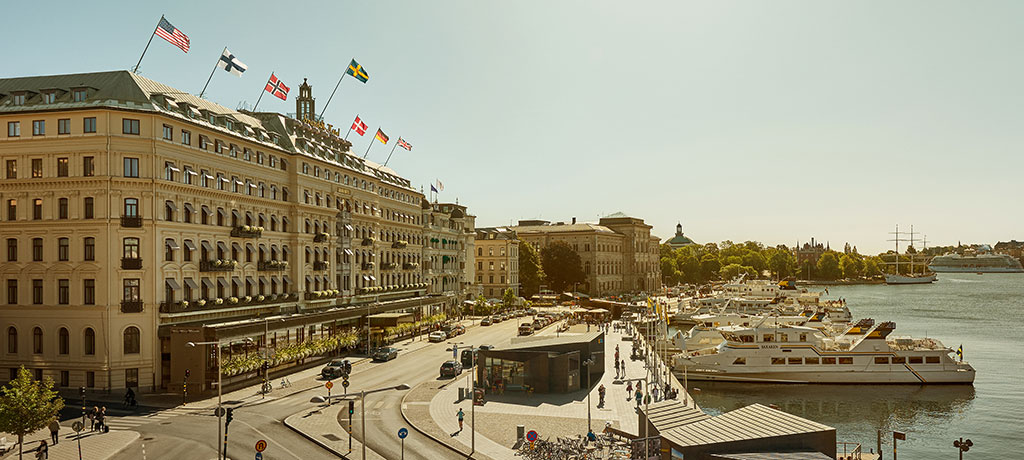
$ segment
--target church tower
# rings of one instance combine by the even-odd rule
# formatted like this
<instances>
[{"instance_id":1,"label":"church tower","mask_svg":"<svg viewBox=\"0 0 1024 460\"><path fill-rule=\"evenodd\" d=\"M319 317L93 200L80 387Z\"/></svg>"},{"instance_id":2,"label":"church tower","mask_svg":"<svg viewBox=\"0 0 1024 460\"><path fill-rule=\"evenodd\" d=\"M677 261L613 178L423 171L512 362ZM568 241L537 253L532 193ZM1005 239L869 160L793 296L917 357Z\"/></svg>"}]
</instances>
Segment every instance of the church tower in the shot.
<instances>
[{"instance_id":1,"label":"church tower","mask_svg":"<svg viewBox=\"0 0 1024 460\"><path fill-rule=\"evenodd\" d=\"M299 94L296 100L296 118L299 120L309 120L314 121L316 120L315 111L315 101L311 94L311 87L305 79L299 88Z\"/></svg>"}]
</instances>

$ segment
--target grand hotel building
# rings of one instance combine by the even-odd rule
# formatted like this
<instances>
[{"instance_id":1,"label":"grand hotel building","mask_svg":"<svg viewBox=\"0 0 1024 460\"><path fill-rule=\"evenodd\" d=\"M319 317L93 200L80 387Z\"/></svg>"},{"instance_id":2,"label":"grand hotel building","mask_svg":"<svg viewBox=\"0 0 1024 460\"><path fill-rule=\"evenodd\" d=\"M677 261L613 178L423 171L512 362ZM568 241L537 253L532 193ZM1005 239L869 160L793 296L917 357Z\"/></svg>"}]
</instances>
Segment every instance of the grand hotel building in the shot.
<instances>
[{"instance_id":1,"label":"grand hotel building","mask_svg":"<svg viewBox=\"0 0 1024 460\"><path fill-rule=\"evenodd\" d=\"M456 306L473 278L474 218L459 204L431 203L397 172L350 154L351 144L315 119L315 104L309 84L299 86L295 116L266 112L235 111L126 71L0 79L0 236L0 334L0 382L12 378L19 365L32 369L36 377L51 376L60 386L105 389L136 387L145 391L180 391L188 369L190 388L209 388L217 379L214 347L187 347L187 342L220 341L225 360L240 353L271 357L274 368L293 366L309 357L280 359L277 350L303 350L302 343L324 344L339 334L379 334L367 327L373 314L402 311L420 318ZM234 373L224 384L256 378L252 368Z\"/></svg>"}]
</instances>

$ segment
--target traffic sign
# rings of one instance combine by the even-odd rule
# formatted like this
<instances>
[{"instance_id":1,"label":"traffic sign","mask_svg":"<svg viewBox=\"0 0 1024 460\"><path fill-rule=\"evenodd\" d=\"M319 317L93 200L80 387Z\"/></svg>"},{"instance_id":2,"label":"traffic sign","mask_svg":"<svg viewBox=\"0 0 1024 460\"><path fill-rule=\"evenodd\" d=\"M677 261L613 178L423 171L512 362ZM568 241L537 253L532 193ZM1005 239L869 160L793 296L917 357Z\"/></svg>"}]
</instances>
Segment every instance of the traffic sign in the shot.
<instances>
[{"instance_id":1,"label":"traffic sign","mask_svg":"<svg viewBox=\"0 0 1024 460\"><path fill-rule=\"evenodd\" d=\"M263 460L263 456L262 453L258 452L256 453L255 454L255 460Z\"/></svg>"},{"instance_id":2,"label":"traffic sign","mask_svg":"<svg viewBox=\"0 0 1024 460\"><path fill-rule=\"evenodd\" d=\"M333 381L327 381L325 384L326 388L329 390L333 388Z\"/></svg>"},{"instance_id":3,"label":"traffic sign","mask_svg":"<svg viewBox=\"0 0 1024 460\"><path fill-rule=\"evenodd\" d=\"M527 440L531 442L531 443L535 441L536 440L538 436L536 431L532 430L530 430L526 435Z\"/></svg>"},{"instance_id":4,"label":"traffic sign","mask_svg":"<svg viewBox=\"0 0 1024 460\"><path fill-rule=\"evenodd\" d=\"M258 453L262 452L266 449L267 445L266 441L261 439L255 444L255 448Z\"/></svg>"},{"instance_id":5,"label":"traffic sign","mask_svg":"<svg viewBox=\"0 0 1024 460\"><path fill-rule=\"evenodd\" d=\"M404 427L398 430L398 436L401 440L402 439L406 438L408 434L408 430Z\"/></svg>"},{"instance_id":6,"label":"traffic sign","mask_svg":"<svg viewBox=\"0 0 1024 460\"><path fill-rule=\"evenodd\" d=\"M224 407L219 407L215 409L215 416L219 417L223 417L225 415L226 411Z\"/></svg>"},{"instance_id":7,"label":"traffic sign","mask_svg":"<svg viewBox=\"0 0 1024 460\"><path fill-rule=\"evenodd\" d=\"M84 424L80 421L75 421L72 425L72 429L76 432L81 432L84 428Z\"/></svg>"}]
</instances>

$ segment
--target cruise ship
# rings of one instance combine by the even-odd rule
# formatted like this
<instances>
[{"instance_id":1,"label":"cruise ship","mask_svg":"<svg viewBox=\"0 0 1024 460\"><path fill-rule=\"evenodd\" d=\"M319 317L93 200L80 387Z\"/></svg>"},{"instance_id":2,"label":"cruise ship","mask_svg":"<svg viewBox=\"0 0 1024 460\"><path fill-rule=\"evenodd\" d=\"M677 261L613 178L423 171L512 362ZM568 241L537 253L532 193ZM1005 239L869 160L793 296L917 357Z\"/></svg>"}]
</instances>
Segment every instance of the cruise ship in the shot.
<instances>
[{"instance_id":1,"label":"cruise ship","mask_svg":"<svg viewBox=\"0 0 1024 460\"><path fill-rule=\"evenodd\" d=\"M684 352L673 356L673 372L681 377L694 380L771 383L890 384L973 384L976 371L970 364L951 358L953 351L933 338L889 337L895 329L895 322L883 322L876 325L872 319L864 319L850 326L840 336L828 337L819 330L806 326L762 324L753 327L729 326L719 328L725 340L716 347Z\"/></svg>"},{"instance_id":2,"label":"cruise ship","mask_svg":"<svg viewBox=\"0 0 1024 460\"><path fill-rule=\"evenodd\" d=\"M970 254L962 255L954 253L934 257L928 267L935 272L964 272L987 273L1017 273L1024 272L1024 268L1019 260L1009 255L1001 254L984 254L978 255Z\"/></svg>"}]
</instances>

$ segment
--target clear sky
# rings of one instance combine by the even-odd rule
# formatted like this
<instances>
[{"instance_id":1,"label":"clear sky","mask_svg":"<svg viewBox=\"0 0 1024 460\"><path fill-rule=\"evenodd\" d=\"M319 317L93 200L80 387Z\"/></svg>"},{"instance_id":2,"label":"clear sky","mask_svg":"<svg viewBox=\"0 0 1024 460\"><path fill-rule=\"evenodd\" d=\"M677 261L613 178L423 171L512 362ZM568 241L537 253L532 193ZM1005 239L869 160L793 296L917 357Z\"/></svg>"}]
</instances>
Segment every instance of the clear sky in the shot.
<instances>
[{"instance_id":1,"label":"clear sky","mask_svg":"<svg viewBox=\"0 0 1024 460\"><path fill-rule=\"evenodd\" d=\"M370 72L368 85L346 78L326 113L327 122L347 126L358 112L372 127L367 137L349 136L361 156L378 124L395 140L401 135L415 146L411 153L398 149L390 165L420 186L440 178L446 188L439 198L467 204L480 226L505 225L522 218L592 221L618 210L645 219L663 239L672 235L677 220L697 242L753 239L776 245L815 238L839 247L848 240L864 252L885 250L894 223L926 233L930 245L1023 239L1021 211L1024 134L1024 2L1014 1L708 1L415 1L191 2L21 2L0 28L0 77L131 69L161 14L192 39L188 55L156 37L139 71L142 75L197 94L225 45L250 68L241 78L218 72L206 96L228 107L254 103L272 70L294 89L307 77L320 107L353 56ZM260 109L294 113L294 103L264 97ZM369 157L382 162L389 149L377 144Z\"/></svg>"}]
</instances>

